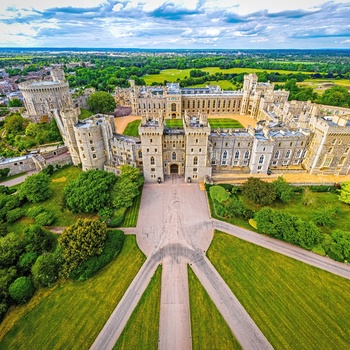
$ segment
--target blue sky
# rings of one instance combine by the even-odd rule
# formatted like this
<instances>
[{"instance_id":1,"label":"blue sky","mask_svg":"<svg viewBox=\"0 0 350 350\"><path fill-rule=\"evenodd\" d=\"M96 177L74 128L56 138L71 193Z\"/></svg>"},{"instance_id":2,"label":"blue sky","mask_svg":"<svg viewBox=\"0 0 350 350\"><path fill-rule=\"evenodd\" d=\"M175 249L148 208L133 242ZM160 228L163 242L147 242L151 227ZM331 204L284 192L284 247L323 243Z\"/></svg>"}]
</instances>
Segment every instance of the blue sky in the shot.
<instances>
[{"instance_id":1,"label":"blue sky","mask_svg":"<svg viewBox=\"0 0 350 350\"><path fill-rule=\"evenodd\" d=\"M229 49L262 48L350 48L350 1L288 0L267 0L263 1L237 0L81 0L0 0L0 47L50 47L171 48L220 48Z\"/></svg>"}]
</instances>

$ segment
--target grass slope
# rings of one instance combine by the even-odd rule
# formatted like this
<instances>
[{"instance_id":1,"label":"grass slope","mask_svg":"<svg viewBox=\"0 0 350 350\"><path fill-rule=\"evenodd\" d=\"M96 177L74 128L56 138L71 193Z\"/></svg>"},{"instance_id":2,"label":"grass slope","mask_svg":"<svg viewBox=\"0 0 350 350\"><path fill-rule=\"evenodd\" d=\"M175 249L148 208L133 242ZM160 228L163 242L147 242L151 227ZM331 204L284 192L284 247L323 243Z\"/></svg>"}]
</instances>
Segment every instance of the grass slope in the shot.
<instances>
[{"instance_id":1,"label":"grass slope","mask_svg":"<svg viewBox=\"0 0 350 350\"><path fill-rule=\"evenodd\" d=\"M124 349L126 350L131 349L135 350L137 349L144 350L142 349L154 350L158 349L159 326L160 308L161 278L161 274L162 270L160 265L151 280L151 281L141 298L140 301L133 312L117 342L113 349L118 350Z\"/></svg>"},{"instance_id":2,"label":"grass slope","mask_svg":"<svg viewBox=\"0 0 350 350\"><path fill-rule=\"evenodd\" d=\"M350 281L316 268L223 233L216 232L212 243L208 251L208 257L231 289L275 349L343 349L348 348L350 341L350 307L348 302L350 298Z\"/></svg>"},{"instance_id":3,"label":"grass slope","mask_svg":"<svg viewBox=\"0 0 350 350\"><path fill-rule=\"evenodd\" d=\"M133 205L129 208L126 211L124 220L121 226L122 227L136 227L137 225L138 216L142 195L142 188L141 186L139 195L133 200Z\"/></svg>"},{"instance_id":4,"label":"grass slope","mask_svg":"<svg viewBox=\"0 0 350 350\"><path fill-rule=\"evenodd\" d=\"M137 137L139 136L138 131L138 126L139 126L141 121L140 120L137 120L130 122L126 127L123 133L124 135Z\"/></svg>"},{"instance_id":5,"label":"grass slope","mask_svg":"<svg viewBox=\"0 0 350 350\"><path fill-rule=\"evenodd\" d=\"M188 273L190 297L191 322L192 340L192 346L194 350L199 349L205 350L208 349L224 350L229 349L241 349L240 345L235 338L230 329L205 290L195 275L192 269L188 267Z\"/></svg>"},{"instance_id":6,"label":"grass slope","mask_svg":"<svg viewBox=\"0 0 350 350\"><path fill-rule=\"evenodd\" d=\"M135 236L127 235L121 252L117 258L103 269L93 278L84 282L62 281L52 290L51 294L41 298L36 296L26 305L12 309L0 326L0 338L1 336L0 349L88 349L95 339L144 262L146 258L137 247ZM23 317L17 318L19 312L24 313Z\"/></svg>"},{"instance_id":7,"label":"grass slope","mask_svg":"<svg viewBox=\"0 0 350 350\"><path fill-rule=\"evenodd\" d=\"M93 114L94 116L94 113L86 109L81 108L81 112L79 116L78 117L79 120L83 120L92 116Z\"/></svg>"},{"instance_id":8,"label":"grass slope","mask_svg":"<svg viewBox=\"0 0 350 350\"><path fill-rule=\"evenodd\" d=\"M183 123L182 119L165 119L165 123L166 127L171 128L183 128Z\"/></svg>"},{"instance_id":9,"label":"grass slope","mask_svg":"<svg viewBox=\"0 0 350 350\"><path fill-rule=\"evenodd\" d=\"M219 128L223 129L224 128L231 128L235 129L238 128L244 128L240 122L236 120L227 118L208 118L209 123L211 127L211 129Z\"/></svg>"}]
</instances>

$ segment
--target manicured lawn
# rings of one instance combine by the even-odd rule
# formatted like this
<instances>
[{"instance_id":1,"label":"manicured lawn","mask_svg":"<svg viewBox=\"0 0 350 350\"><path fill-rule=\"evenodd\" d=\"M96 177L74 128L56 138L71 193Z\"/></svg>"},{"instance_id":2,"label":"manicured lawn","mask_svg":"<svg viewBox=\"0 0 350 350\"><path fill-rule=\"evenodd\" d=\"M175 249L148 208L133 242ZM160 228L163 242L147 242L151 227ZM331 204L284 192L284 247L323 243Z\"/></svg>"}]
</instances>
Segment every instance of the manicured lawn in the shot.
<instances>
[{"instance_id":1,"label":"manicured lawn","mask_svg":"<svg viewBox=\"0 0 350 350\"><path fill-rule=\"evenodd\" d=\"M64 209L62 205L63 203L63 190L69 183L77 178L82 171L79 167L70 166L52 174L51 179L50 188L53 192L51 196L48 200L38 203L25 203L22 208L26 210L35 206L41 206L55 214L56 219L53 225L56 226L68 226L74 223L79 218L97 218L97 216L93 214L73 214L68 209ZM30 219L24 218L9 226L9 231L18 232L24 229L29 223L34 222Z\"/></svg>"},{"instance_id":2,"label":"manicured lawn","mask_svg":"<svg viewBox=\"0 0 350 350\"><path fill-rule=\"evenodd\" d=\"M217 81L212 81L201 84L197 84L190 87L205 87L208 85L218 85L224 90L236 90L237 88L228 80L221 80Z\"/></svg>"},{"instance_id":3,"label":"manicured lawn","mask_svg":"<svg viewBox=\"0 0 350 350\"><path fill-rule=\"evenodd\" d=\"M28 304L12 309L0 326L0 349L89 349L95 339L144 262L145 258L137 246L135 236L127 235L121 252L117 258L103 269L93 278L84 282L62 281L54 288L49 295L41 297L36 295Z\"/></svg>"},{"instance_id":4,"label":"manicured lawn","mask_svg":"<svg viewBox=\"0 0 350 350\"><path fill-rule=\"evenodd\" d=\"M188 273L190 297L191 322L192 340L192 347L194 350L199 349L203 350L208 349L224 350L229 349L241 349L240 345L235 338L224 319L195 275L191 268L188 268Z\"/></svg>"},{"instance_id":5,"label":"manicured lawn","mask_svg":"<svg viewBox=\"0 0 350 350\"><path fill-rule=\"evenodd\" d=\"M216 232L212 243L208 251L208 257L231 289L275 349L347 349L350 343L350 308L349 304L350 296L350 281L282 255L223 233Z\"/></svg>"},{"instance_id":6,"label":"manicured lawn","mask_svg":"<svg viewBox=\"0 0 350 350\"><path fill-rule=\"evenodd\" d=\"M138 132L138 128L141 122L140 120L136 120L129 123L128 124L125 129L123 133L124 135L137 137L139 136Z\"/></svg>"},{"instance_id":7,"label":"manicured lawn","mask_svg":"<svg viewBox=\"0 0 350 350\"><path fill-rule=\"evenodd\" d=\"M183 120L181 119L165 119L165 123L166 127L171 128L183 128Z\"/></svg>"},{"instance_id":8,"label":"manicured lawn","mask_svg":"<svg viewBox=\"0 0 350 350\"><path fill-rule=\"evenodd\" d=\"M79 120L83 120L90 117L90 116L94 115L94 113L86 109L81 108L81 113L78 117Z\"/></svg>"},{"instance_id":9,"label":"manicured lawn","mask_svg":"<svg viewBox=\"0 0 350 350\"><path fill-rule=\"evenodd\" d=\"M127 323L127 324L114 347L115 350L119 350L123 349L127 350L131 349L135 350L137 349L141 350L145 349L149 350L154 349L154 350L158 349L159 328L160 306L161 280L161 276L162 270L160 265L153 276L150 283L145 291Z\"/></svg>"},{"instance_id":10,"label":"manicured lawn","mask_svg":"<svg viewBox=\"0 0 350 350\"><path fill-rule=\"evenodd\" d=\"M142 186L140 189L140 193L133 201L133 205L129 208L126 211L124 220L121 226L122 227L135 227L137 226L137 222L140 205L141 201L142 193Z\"/></svg>"},{"instance_id":11,"label":"manicured lawn","mask_svg":"<svg viewBox=\"0 0 350 350\"><path fill-rule=\"evenodd\" d=\"M209 123L211 127L211 129L219 128L223 129L224 128L231 128L235 129L240 128L244 128L240 122L236 120L228 118L220 118L216 119L212 118L208 118Z\"/></svg>"}]
</instances>

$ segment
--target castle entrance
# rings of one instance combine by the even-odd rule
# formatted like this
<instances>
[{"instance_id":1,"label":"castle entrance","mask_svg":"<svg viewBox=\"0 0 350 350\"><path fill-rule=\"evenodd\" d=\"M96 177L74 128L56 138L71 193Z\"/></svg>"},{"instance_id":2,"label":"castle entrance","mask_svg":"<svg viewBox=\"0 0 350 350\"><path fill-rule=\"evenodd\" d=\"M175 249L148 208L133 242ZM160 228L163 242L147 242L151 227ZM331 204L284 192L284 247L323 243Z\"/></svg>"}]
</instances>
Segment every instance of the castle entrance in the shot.
<instances>
[{"instance_id":1,"label":"castle entrance","mask_svg":"<svg viewBox=\"0 0 350 350\"><path fill-rule=\"evenodd\" d=\"M172 115L172 119L176 119L176 113L173 113Z\"/></svg>"},{"instance_id":2,"label":"castle entrance","mask_svg":"<svg viewBox=\"0 0 350 350\"><path fill-rule=\"evenodd\" d=\"M178 174L179 172L179 166L176 164L171 164L170 167L170 173L173 174Z\"/></svg>"}]
</instances>

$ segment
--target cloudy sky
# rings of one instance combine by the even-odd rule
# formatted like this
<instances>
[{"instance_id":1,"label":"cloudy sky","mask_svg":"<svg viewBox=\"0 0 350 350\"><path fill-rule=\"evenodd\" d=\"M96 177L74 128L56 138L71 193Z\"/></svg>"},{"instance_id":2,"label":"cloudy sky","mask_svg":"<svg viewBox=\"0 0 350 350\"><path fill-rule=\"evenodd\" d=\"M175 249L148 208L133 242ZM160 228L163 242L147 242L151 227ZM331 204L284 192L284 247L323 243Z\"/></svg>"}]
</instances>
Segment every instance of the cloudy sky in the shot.
<instances>
[{"instance_id":1,"label":"cloudy sky","mask_svg":"<svg viewBox=\"0 0 350 350\"><path fill-rule=\"evenodd\" d=\"M350 1L292 0L118 0L0 0L0 47L62 47L157 48L220 48L233 49L256 48L350 48Z\"/></svg>"}]
</instances>

